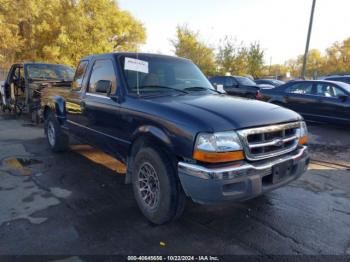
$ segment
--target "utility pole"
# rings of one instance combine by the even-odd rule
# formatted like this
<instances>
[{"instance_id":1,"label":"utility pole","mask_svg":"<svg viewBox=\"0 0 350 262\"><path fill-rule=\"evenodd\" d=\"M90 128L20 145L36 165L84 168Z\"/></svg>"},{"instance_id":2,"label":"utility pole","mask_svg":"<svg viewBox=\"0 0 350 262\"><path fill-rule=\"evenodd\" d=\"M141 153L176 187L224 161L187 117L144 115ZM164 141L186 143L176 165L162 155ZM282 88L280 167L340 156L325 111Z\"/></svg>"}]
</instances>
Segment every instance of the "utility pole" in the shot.
<instances>
[{"instance_id":1,"label":"utility pole","mask_svg":"<svg viewBox=\"0 0 350 262\"><path fill-rule=\"evenodd\" d=\"M310 17L308 32L307 38L305 51L303 61L303 65L301 74L301 78L304 79L305 77L306 68L308 55L310 39L311 35L312 28L313 22L314 11L316 2L316 0L313 0L311 12Z\"/></svg>"}]
</instances>

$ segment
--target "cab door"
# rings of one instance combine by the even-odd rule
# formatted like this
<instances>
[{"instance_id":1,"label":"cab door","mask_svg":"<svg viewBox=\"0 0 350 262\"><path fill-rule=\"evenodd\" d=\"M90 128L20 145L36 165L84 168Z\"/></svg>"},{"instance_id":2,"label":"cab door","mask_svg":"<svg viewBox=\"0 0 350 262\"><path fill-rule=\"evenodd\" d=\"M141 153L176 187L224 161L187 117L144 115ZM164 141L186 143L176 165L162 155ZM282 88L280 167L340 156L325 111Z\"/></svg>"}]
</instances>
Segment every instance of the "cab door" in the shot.
<instances>
[{"instance_id":1,"label":"cab door","mask_svg":"<svg viewBox=\"0 0 350 262\"><path fill-rule=\"evenodd\" d=\"M112 154L121 159L123 159L122 149L129 143L120 138L121 136L120 106L117 91L116 65L114 59L110 58L102 58L94 61L92 67L91 73L88 80L86 91L81 101L81 105L85 121L84 126L85 129L88 134L88 139L89 143L107 152Z\"/></svg>"},{"instance_id":2,"label":"cab door","mask_svg":"<svg viewBox=\"0 0 350 262\"><path fill-rule=\"evenodd\" d=\"M289 87L286 90L284 97L287 107L303 115L307 116L311 116L315 111L319 97L315 96L313 82L308 81L306 82L298 82L293 84Z\"/></svg>"},{"instance_id":3,"label":"cab door","mask_svg":"<svg viewBox=\"0 0 350 262\"><path fill-rule=\"evenodd\" d=\"M74 78L72 84L70 92L68 92L66 97L63 97L65 104L66 114L67 120L65 125L69 130L69 132L77 136L81 140L85 140L87 137L87 133L84 127L87 123L87 120L84 114L82 105L83 105L86 85L88 77L87 74L89 64L89 60L81 60L76 70ZM44 91L49 93L49 89Z\"/></svg>"},{"instance_id":4,"label":"cab door","mask_svg":"<svg viewBox=\"0 0 350 262\"><path fill-rule=\"evenodd\" d=\"M346 92L341 88L331 83L320 83L316 84L316 93L319 97L318 104L318 109L317 113L319 117L323 121L343 124L346 122L347 124L350 123L350 104L348 96Z\"/></svg>"},{"instance_id":5,"label":"cab door","mask_svg":"<svg viewBox=\"0 0 350 262\"><path fill-rule=\"evenodd\" d=\"M241 89L238 82L232 77L224 77L223 80L224 85L224 89L228 94L238 96L244 96L244 90Z\"/></svg>"}]
</instances>

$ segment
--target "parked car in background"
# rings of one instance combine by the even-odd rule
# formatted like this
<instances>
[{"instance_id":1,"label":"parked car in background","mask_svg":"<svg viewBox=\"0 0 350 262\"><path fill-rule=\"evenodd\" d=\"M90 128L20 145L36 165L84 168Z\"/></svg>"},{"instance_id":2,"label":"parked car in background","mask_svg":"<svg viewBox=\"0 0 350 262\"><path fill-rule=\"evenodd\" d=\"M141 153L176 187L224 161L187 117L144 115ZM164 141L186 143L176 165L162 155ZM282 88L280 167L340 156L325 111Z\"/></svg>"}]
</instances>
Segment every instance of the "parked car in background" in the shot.
<instances>
[{"instance_id":1,"label":"parked car in background","mask_svg":"<svg viewBox=\"0 0 350 262\"><path fill-rule=\"evenodd\" d=\"M9 71L5 81L2 82L0 86L0 106L3 112L9 111L19 115L23 112L32 114L32 120L36 121L40 120L40 103L41 93L43 89L54 86L67 90L70 85L74 75L74 70L70 67L66 65L41 63L18 63L12 65Z\"/></svg>"},{"instance_id":2,"label":"parked car in background","mask_svg":"<svg viewBox=\"0 0 350 262\"><path fill-rule=\"evenodd\" d=\"M255 80L255 83L259 85L264 84L271 85L275 87L278 86L285 84L285 82L280 80L272 79L259 79Z\"/></svg>"},{"instance_id":3,"label":"parked car in background","mask_svg":"<svg viewBox=\"0 0 350 262\"><path fill-rule=\"evenodd\" d=\"M273 86L269 85L257 85L254 81L247 77L237 76L215 76L209 78L210 82L214 85L213 86L217 88L221 86L227 94L231 95L244 97L254 99L259 99L260 94L260 90L264 88L273 88Z\"/></svg>"},{"instance_id":4,"label":"parked car in background","mask_svg":"<svg viewBox=\"0 0 350 262\"><path fill-rule=\"evenodd\" d=\"M350 125L350 85L342 82L322 80L316 80L312 81L294 81L270 90L266 89L261 91L261 99L265 101L289 108L299 113L309 120Z\"/></svg>"},{"instance_id":5,"label":"parked car in background","mask_svg":"<svg viewBox=\"0 0 350 262\"><path fill-rule=\"evenodd\" d=\"M97 147L121 160L128 167L124 182L132 184L137 204L144 215L154 224L163 224L179 217L183 211L187 196L197 203L219 203L246 200L287 184L301 176L306 169L309 162L307 146L307 127L300 115L284 108L254 100L250 100L219 94L200 70L189 60L176 57L136 53L113 53L86 57L80 60L70 91L64 95L43 95L42 104L44 110L45 128L48 144L53 151L62 151L68 148L69 136L74 136L83 142Z\"/></svg>"},{"instance_id":6,"label":"parked car in background","mask_svg":"<svg viewBox=\"0 0 350 262\"><path fill-rule=\"evenodd\" d=\"M324 78L323 79L323 80L338 81L343 82L349 84L350 84L350 75L344 75L342 76L339 75L335 76L328 76Z\"/></svg>"}]
</instances>

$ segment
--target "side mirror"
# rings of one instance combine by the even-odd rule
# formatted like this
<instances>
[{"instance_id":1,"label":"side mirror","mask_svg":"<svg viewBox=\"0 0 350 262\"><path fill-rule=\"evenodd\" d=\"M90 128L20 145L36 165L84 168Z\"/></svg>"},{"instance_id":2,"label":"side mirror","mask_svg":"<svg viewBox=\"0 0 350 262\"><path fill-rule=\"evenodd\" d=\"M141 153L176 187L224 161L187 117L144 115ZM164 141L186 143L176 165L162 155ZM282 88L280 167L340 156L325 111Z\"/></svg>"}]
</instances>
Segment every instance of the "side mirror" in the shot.
<instances>
[{"instance_id":1,"label":"side mirror","mask_svg":"<svg viewBox=\"0 0 350 262\"><path fill-rule=\"evenodd\" d=\"M339 95L338 98L343 102L345 102L348 98L348 96L346 95Z\"/></svg>"},{"instance_id":2,"label":"side mirror","mask_svg":"<svg viewBox=\"0 0 350 262\"><path fill-rule=\"evenodd\" d=\"M111 92L112 85L112 81L108 80L99 80L96 84L96 93L100 93L107 94L109 96Z\"/></svg>"}]
</instances>

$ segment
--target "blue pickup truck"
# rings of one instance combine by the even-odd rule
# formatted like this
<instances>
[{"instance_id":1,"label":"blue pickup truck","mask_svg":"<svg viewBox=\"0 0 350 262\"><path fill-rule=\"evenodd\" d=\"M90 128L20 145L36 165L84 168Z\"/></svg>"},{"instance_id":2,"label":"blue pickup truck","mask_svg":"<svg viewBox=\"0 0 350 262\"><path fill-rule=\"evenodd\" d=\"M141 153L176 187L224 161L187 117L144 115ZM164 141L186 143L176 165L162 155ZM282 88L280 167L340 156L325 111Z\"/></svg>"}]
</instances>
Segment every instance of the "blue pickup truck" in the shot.
<instances>
[{"instance_id":1,"label":"blue pickup truck","mask_svg":"<svg viewBox=\"0 0 350 262\"><path fill-rule=\"evenodd\" d=\"M264 102L230 96L217 92L198 67L189 60L170 56L136 53L114 53L91 56L81 59L76 71L71 89L64 93L58 94L52 89L42 97L43 116L45 120L45 130L49 146L56 152L68 149L70 135L100 149L124 162L127 166L125 181L132 184L137 203L145 217L154 224L164 224L177 218L182 214L187 197L201 204L210 204L246 200L287 184L301 176L307 168L309 161L307 146L307 129L305 123L300 115L290 110Z\"/></svg>"}]
</instances>

